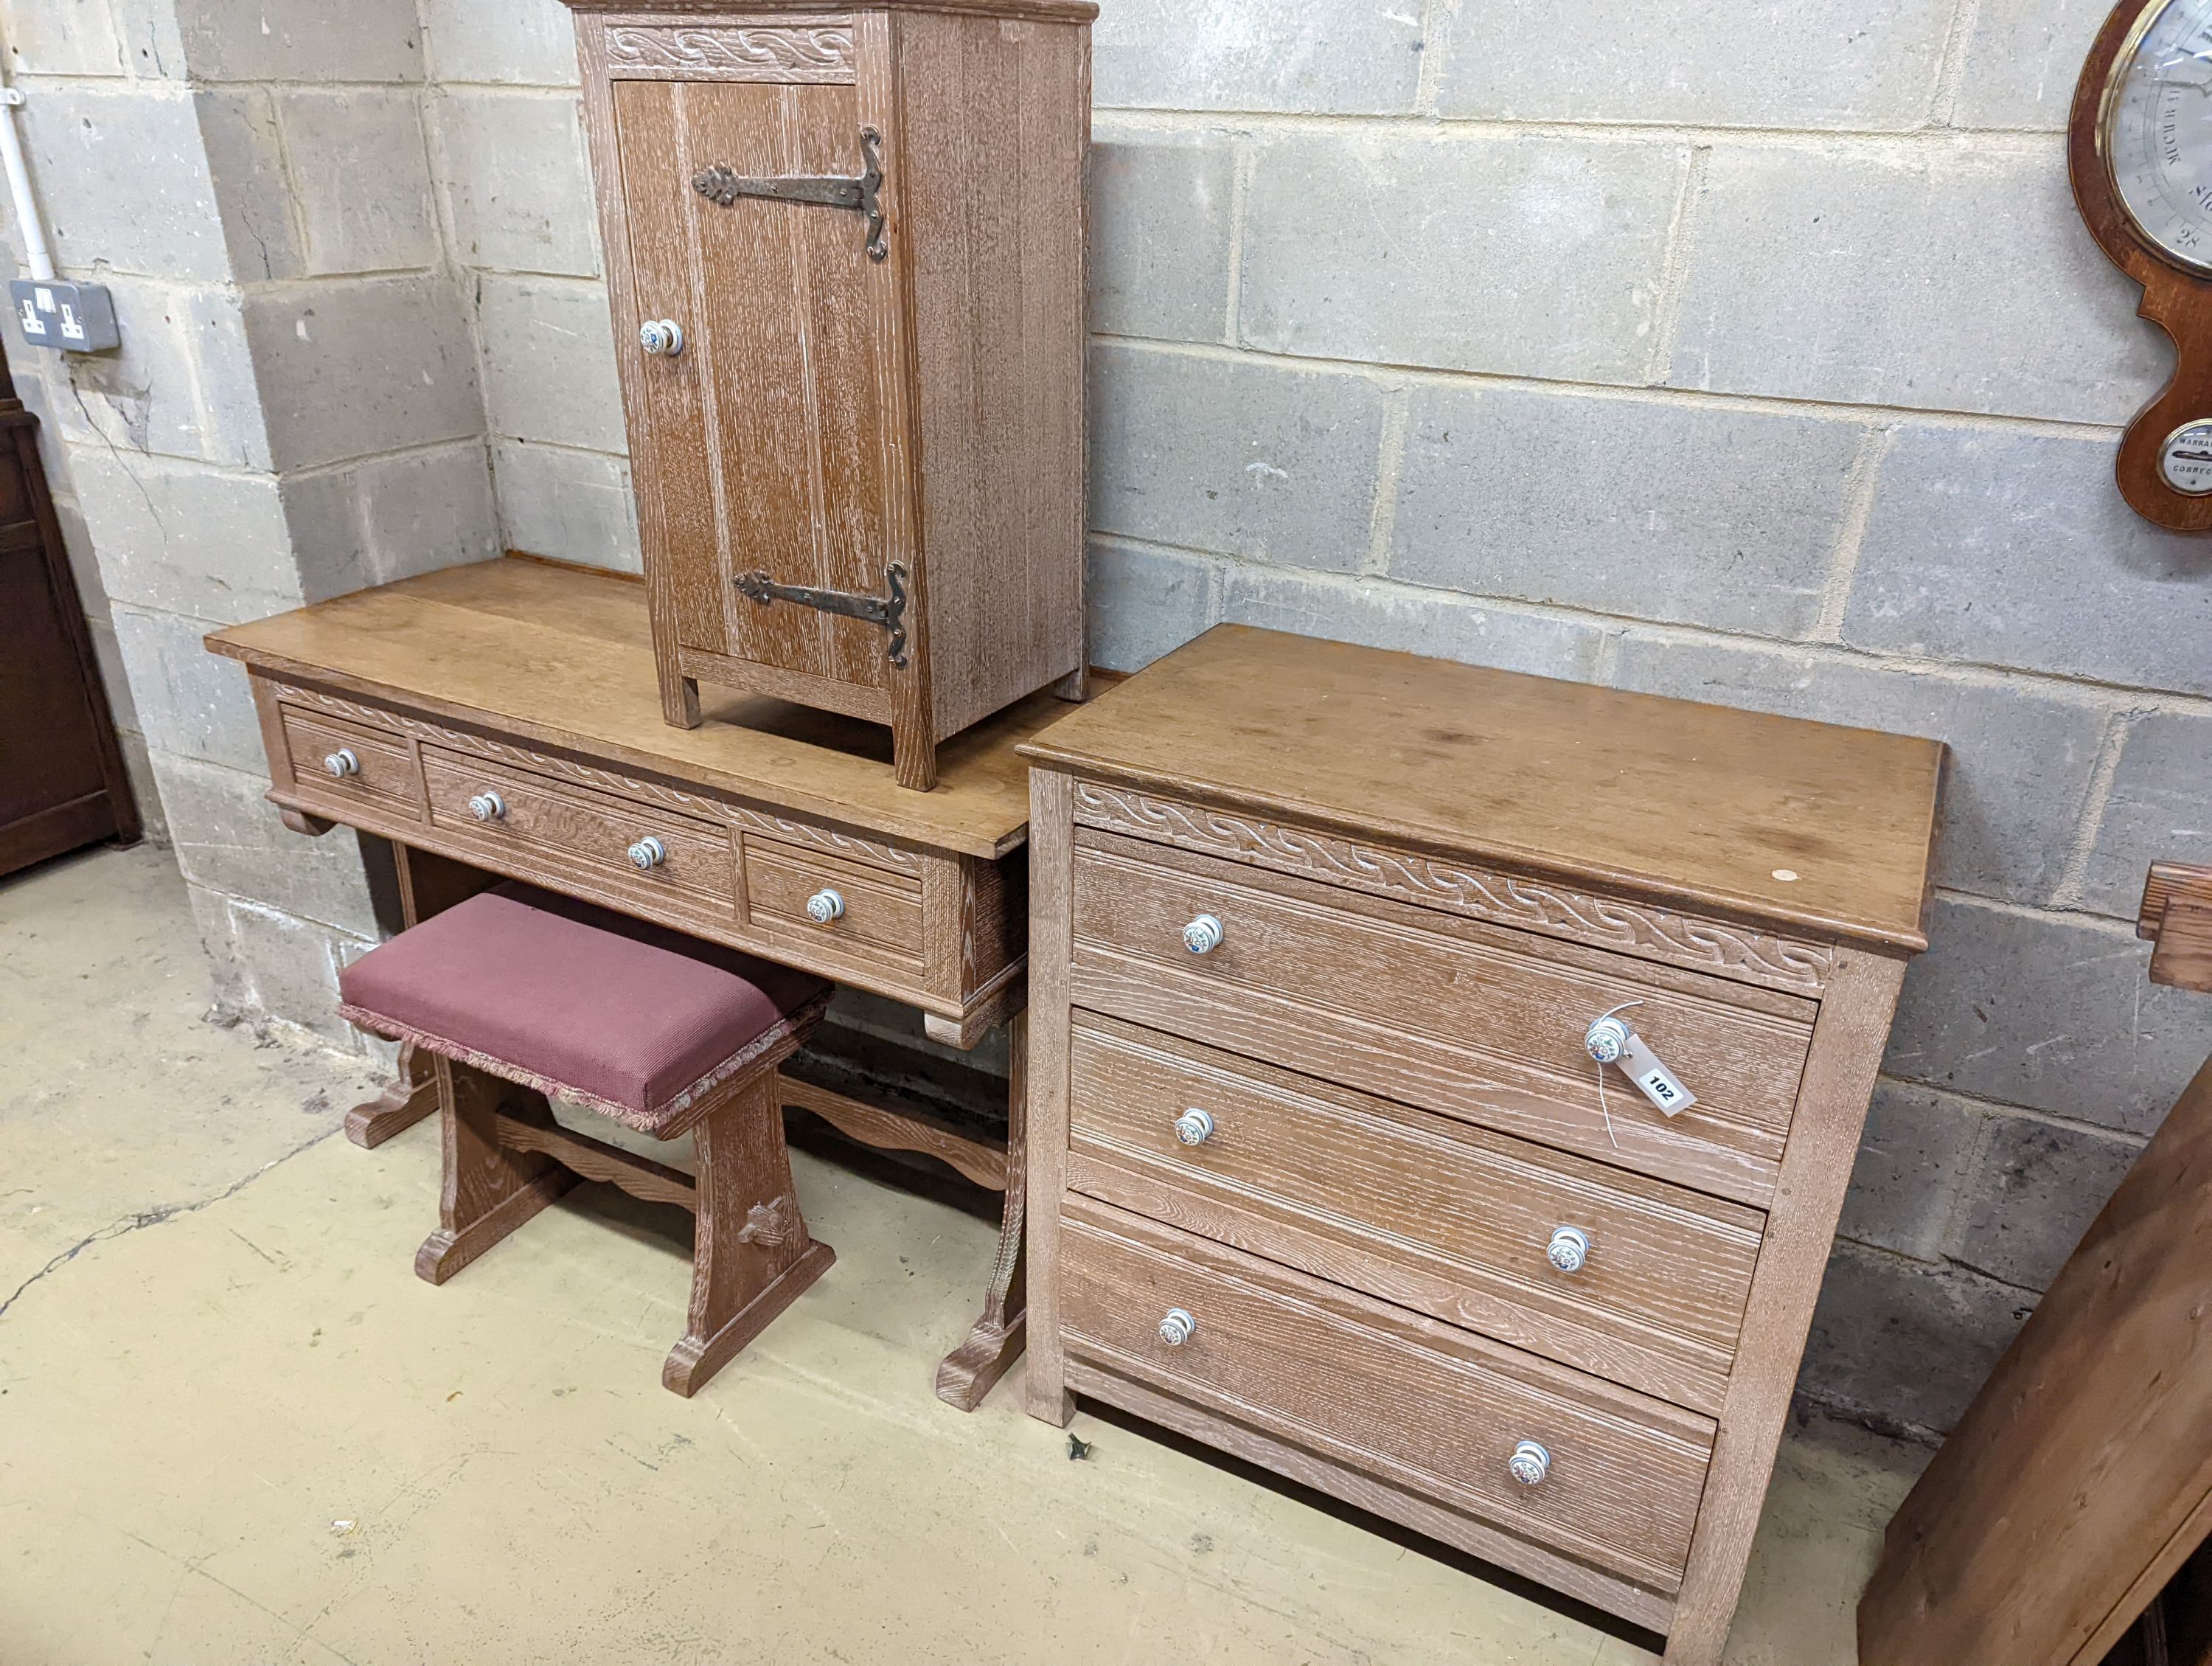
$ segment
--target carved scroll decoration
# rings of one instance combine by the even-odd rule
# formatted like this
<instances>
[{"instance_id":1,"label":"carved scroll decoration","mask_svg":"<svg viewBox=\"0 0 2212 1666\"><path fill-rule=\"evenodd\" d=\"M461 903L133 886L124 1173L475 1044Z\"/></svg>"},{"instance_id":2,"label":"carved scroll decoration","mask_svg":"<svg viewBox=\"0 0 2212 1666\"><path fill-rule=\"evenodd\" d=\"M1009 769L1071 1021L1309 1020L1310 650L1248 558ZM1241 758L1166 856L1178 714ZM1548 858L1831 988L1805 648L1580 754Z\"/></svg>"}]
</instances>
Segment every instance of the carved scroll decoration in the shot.
<instances>
[{"instance_id":1,"label":"carved scroll decoration","mask_svg":"<svg viewBox=\"0 0 2212 1666\"><path fill-rule=\"evenodd\" d=\"M786 1193L766 1203L757 1203L750 1208L745 1224L737 1236L740 1243L757 1243L768 1248L778 1248L791 1241L799 1229L799 1215L793 1198Z\"/></svg>"},{"instance_id":2,"label":"carved scroll decoration","mask_svg":"<svg viewBox=\"0 0 2212 1666\"><path fill-rule=\"evenodd\" d=\"M607 27L605 40L610 69L617 77L636 79L693 78L792 83L849 83L855 81L854 30L848 22L832 25L788 24L770 26L659 27L617 24Z\"/></svg>"},{"instance_id":3,"label":"carved scroll decoration","mask_svg":"<svg viewBox=\"0 0 2212 1666\"><path fill-rule=\"evenodd\" d=\"M919 874L921 864L915 853L827 828L799 822L732 802L720 806L730 820L739 827L787 842L811 845L861 864Z\"/></svg>"},{"instance_id":4,"label":"carved scroll decoration","mask_svg":"<svg viewBox=\"0 0 2212 1666\"><path fill-rule=\"evenodd\" d=\"M1345 838L1078 781L1073 787L1078 823L1214 854L1229 854L1268 867L1450 909L1495 921L1721 974L1770 987L1817 993L1834 967L1832 947L1754 931L1647 904L1591 896L1530 879L1365 845Z\"/></svg>"},{"instance_id":5,"label":"carved scroll decoration","mask_svg":"<svg viewBox=\"0 0 2212 1666\"><path fill-rule=\"evenodd\" d=\"M361 704L328 695L271 681L270 686L282 703L305 709L321 711L586 787L653 803L702 818L725 821L738 828L830 852L861 864L908 873L919 873L920 858L911 851L781 816L734 801L716 800L443 727L390 709Z\"/></svg>"}]
</instances>

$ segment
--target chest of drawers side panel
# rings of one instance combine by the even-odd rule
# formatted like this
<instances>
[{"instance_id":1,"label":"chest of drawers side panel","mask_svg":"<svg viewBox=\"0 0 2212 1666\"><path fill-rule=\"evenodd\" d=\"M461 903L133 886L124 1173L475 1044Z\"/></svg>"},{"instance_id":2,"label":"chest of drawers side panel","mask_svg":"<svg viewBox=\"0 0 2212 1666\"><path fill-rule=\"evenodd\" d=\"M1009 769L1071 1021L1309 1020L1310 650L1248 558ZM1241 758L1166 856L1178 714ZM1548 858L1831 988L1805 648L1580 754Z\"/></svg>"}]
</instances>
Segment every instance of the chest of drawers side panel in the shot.
<instances>
[{"instance_id":1,"label":"chest of drawers side panel","mask_svg":"<svg viewBox=\"0 0 2212 1666\"><path fill-rule=\"evenodd\" d=\"M1746 1314L1705 1495L1669 1635L1668 1666L1718 1666L1737 1602L1794 1386L1905 974L1905 958L1840 947L1812 1042L1799 1103Z\"/></svg>"},{"instance_id":2,"label":"chest of drawers side panel","mask_svg":"<svg viewBox=\"0 0 2212 1666\"><path fill-rule=\"evenodd\" d=\"M1072 894L1074 830L1073 781L1061 771L1037 768L1030 772L1030 1013L1027 1029L1028 1359L1024 1381L1026 1408L1032 1416L1064 1427L1073 1414L1061 1329L1060 1260L1066 1168L1070 1140Z\"/></svg>"}]
</instances>

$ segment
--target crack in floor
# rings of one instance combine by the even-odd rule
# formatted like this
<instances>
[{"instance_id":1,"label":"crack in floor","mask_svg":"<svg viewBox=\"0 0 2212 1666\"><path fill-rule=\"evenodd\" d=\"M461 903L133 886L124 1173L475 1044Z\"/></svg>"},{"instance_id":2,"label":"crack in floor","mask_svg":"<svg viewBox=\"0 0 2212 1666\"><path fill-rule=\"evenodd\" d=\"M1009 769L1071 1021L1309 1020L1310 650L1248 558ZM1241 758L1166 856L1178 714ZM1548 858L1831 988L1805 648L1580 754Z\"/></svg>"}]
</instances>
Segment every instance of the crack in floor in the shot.
<instances>
[{"instance_id":1,"label":"crack in floor","mask_svg":"<svg viewBox=\"0 0 2212 1666\"><path fill-rule=\"evenodd\" d=\"M0 1304L0 1317L3 1317L27 1290L70 1262L89 1248L182 1216L193 1214L228 1199L273 1170L321 1144L343 1130L342 1123L324 1131L210 1196L191 1202L161 1206L125 1216L90 1234L58 1254L22 1283Z\"/></svg>"}]
</instances>

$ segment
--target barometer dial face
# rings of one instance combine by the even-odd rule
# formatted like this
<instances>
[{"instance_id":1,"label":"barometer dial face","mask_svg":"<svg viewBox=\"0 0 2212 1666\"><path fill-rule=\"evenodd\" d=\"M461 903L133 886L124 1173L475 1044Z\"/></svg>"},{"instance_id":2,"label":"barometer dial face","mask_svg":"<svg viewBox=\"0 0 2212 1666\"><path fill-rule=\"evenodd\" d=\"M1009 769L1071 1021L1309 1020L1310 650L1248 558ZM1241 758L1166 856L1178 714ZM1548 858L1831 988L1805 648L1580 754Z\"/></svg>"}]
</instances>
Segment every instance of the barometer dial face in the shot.
<instances>
[{"instance_id":1,"label":"barometer dial face","mask_svg":"<svg viewBox=\"0 0 2212 1666\"><path fill-rule=\"evenodd\" d=\"M2102 146L2118 202L2138 234L2166 259L2197 272L2212 273L2212 0L2168 0L2148 6L2115 63L2104 100Z\"/></svg>"}]
</instances>

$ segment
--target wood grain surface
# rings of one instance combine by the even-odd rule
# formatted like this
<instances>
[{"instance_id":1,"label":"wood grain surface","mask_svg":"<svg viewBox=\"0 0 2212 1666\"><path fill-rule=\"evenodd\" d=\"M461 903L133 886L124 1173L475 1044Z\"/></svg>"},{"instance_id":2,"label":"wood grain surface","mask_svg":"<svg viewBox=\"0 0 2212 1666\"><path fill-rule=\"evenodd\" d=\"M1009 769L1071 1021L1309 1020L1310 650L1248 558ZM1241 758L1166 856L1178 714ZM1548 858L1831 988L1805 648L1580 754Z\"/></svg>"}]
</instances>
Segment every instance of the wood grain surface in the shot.
<instances>
[{"instance_id":1,"label":"wood grain surface","mask_svg":"<svg viewBox=\"0 0 2212 1666\"><path fill-rule=\"evenodd\" d=\"M1719 1666L1907 957L1920 943L1943 745L1595 690L1233 628L1182 648L1033 742L1030 1413L1064 1425L1079 1392L1121 1406L1667 1633L1668 1666ZM1519 1438L1561 1451L1516 1402L1460 1375L1470 1362L1529 1386L1559 1427L1593 1417L1608 1431L1573 1466L1606 1492L1554 1518L1549 1481L1525 1495L1498 1468ZM1700 1098L1671 1122L1583 1050L1589 1019L1616 1006ZM1559 1274L1542 1253L1560 1225L1590 1235L1583 1270ZM1178 1349L1156 1335L1168 1305L1198 1315L1198 1336ZM1211 1138L1182 1146L1171 1123L1194 1106L1215 1118ZM1204 913L1223 927L1209 952L1190 953L1182 927Z\"/></svg>"},{"instance_id":2,"label":"wood grain surface","mask_svg":"<svg viewBox=\"0 0 2212 1666\"><path fill-rule=\"evenodd\" d=\"M1106 1018L1078 1013L1072 1033L1070 1178L1074 1189L1710 1414L1720 1408L1765 1223L1758 1213ZM1565 1225L1583 1230L1591 1247L1580 1271L1563 1274L1547 1257L1553 1231ZM1182 1144L1174 1121L1189 1107L1206 1111L1214 1130L1201 1145Z\"/></svg>"},{"instance_id":3,"label":"wood grain surface","mask_svg":"<svg viewBox=\"0 0 2212 1666\"><path fill-rule=\"evenodd\" d=\"M1089 131L1089 9L1016 5L873 8L818 14L679 8L579 17L580 57L653 616L658 676L671 721L698 721L698 683L719 683L890 726L897 782L926 791L937 781L936 742L1084 668L1085 160ZM713 167L744 178L863 178L874 158L881 236L857 214L747 195L720 204L693 186ZM887 598L895 566L905 599L902 637L872 623L785 599L747 600L734 582L755 572L780 585ZM639 350L638 325L657 318L684 329L683 350L655 357Z\"/></svg>"},{"instance_id":4,"label":"wood grain surface","mask_svg":"<svg viewBox=\"0 0 2212 1666\"><path fill-rule=\"evenodd\" d=\"M1887 1529L1883 1557L1858 1608L1861 1657L1867 1666L1947 1666L1984 1658L2015 1666L2094 1666L2212 1528L2212 1303L2207 1303L2206 1268L2212 1265L2212 1061L2200 1071L2077 1248Z\"/></svg>"},{"instance_id":5,"label":"wood grain surface","mask_svg":"<svg viewBox=\"0 0 2212 1666\"><path fill-rule=\"evenodd\" d=\"M2148 975L2153 982L2212 994L2212 866L2161 861L2150 866L2139 912L2136 935L2155 944Z\"/></svg>"},{"instance_id":6,"label":"wood grain surface","mask_svg":"<svg viewBox=\"0 0 2212 1666\"><path fill-rule=\"evenodd\" d=\"M1029 756L1218 806L1235 806L1433 854L1468 856L1639 898L1664 899L1789 929L1916 951L1923 948L1929 836L1944 749L1940 743L1569 683L1224 624L1103 696L1030 744Z\"/></svg>"},{"instance_id":7,"label":"wood grain surface","mask_svg":"<svg viewBox=\"0 0 2212 1666\"><path fill-rule=\"evenodd\" d=\"M1073 973L1079 1005L1285 1063L1307 1073L1760 1205L1788 1135L1815 1009L1804 1000L1274 875L1082 831L1074 842ZM1632 1001L1626 1015L1698 1099L1671 1120L1651 1108L1617 1071L1605 1086L1583 1040L1592 1019ZM1184 923L1205 912L1221 920L1225 937L1211 954L1192 956L1181 941Z\"/></svg>"},{"instance_id":8,"label":"wood grain surface","mask_svg":"<svg viewBox=\"0 0 2212 1666\"><path fill-rule=\"evenodd\" d=\"M40 453L37 418L22 408L7 368L0 365L0 875L106 837L132 843L140 835L140 824L76 582Z\"/></svg>"},{"instance_id":9,"label":"wood grain surface","mask_svg":"<svg viewBox=\"0 0 2212 1666\"><path fill-rule=\"evenodd\" d=\"M404 735L389 728L320 714L308 714L289 706L281 708L280 720L289 774L293 782L345 797L357 796L382 800L390 807L411 815L420 810L423 791L421 769ZM353 752L358 771L347 776L332 775L325 760L345 751Z\"/></svg>"},{"instance_id":10,"label":"wood grain surface","mask_svg":"<svg viewBox=\"0 0 2212 1666\"><path fill-rule=\"evenodd\" d=\"M422 769L434 828L473 839L509 842L605 869L611 883L684 892L726 909L734 903L737 887L732 843L726 826L571 787L557 787L542 778L438 748L423 747ZM666 853L665 861L648 870L638 869L628 854L631 846L647 836L659 839ZM496 819L481 821L470 807L472 797L495 792L505 809Z\"/></svg>"},{"instance_id":11,"label":"wood grain surface","mask_svg":"<svg viewBox=\"0 0 2212 1666\"><path fill-rule=\"evenodd\" d=\"M1825 1275L1905 968L1902 958L1855 949L1838 952L1833 981L1825 996L1740 1338L1737 1362L1722 1411L1711 1474L1674 1620L1668 1628L1668 1666L1719 1666L1735 1609L1819 1292Z\"/></svg>"},{"instance_id":12,"label":"wood grain surface","mask_svg":"<svg viewBox=\"0 0 2212 1666\"><path fill-rule=\"evenodd\" d=\"M1583 1378L1327 1284L1097 1202L1071 1198L1062 1238L1066 1338L1069 1350L1344 1462L1372 1469L1407 1488L1665 1593L1674 1589L1689 1542L1711 1441L1711 1422L1592 1378ZM1521 1440L1539 1440L1553 1456L1551 1476L1534 1487L1514 1481L1506 1464ZM1197 1329L1182 1347L1168 1346L1158 1328L1171 1306L1192 1314Z\"/></svg>"},{"instance_id":13,"label":"wood grain surface","mask_svg":"<svg viewBox=\"0 0 2212 1666\"><path fill-rule=\"evenodd\" d=\"M1026 767L1017 745L1068 711L1066 704L1041 693L939 747L939 787L927 795L899 790L891 779L890 739L880 729L768 700L716 692L707 703L713 721L690 732L670 728L660 713L647 598L639 586L611 574L509 558L434 573L212 634L210 648L268 672L322 689L404 702L412 710L663 781L738 795L779 813L816 818L860 834L996 859L1021 846L1028 823Z\"/></svg>"},{"instance_id":14,"label":"wood grain surface","mask_svg":"<svg viewBox=\"0 0 2212 1666\"><path fill-rule=\"evenodd\" d=\"M919 961L923 947L923 909L920 882L899 882L856 866L760 840L746 841L744 866L747 916L752 923L884 950L908 960ZM817 923L806 913L809 898L825 889L835 890L844 903L844 914L827 923Z\"/></svg>"}]
</instances>

